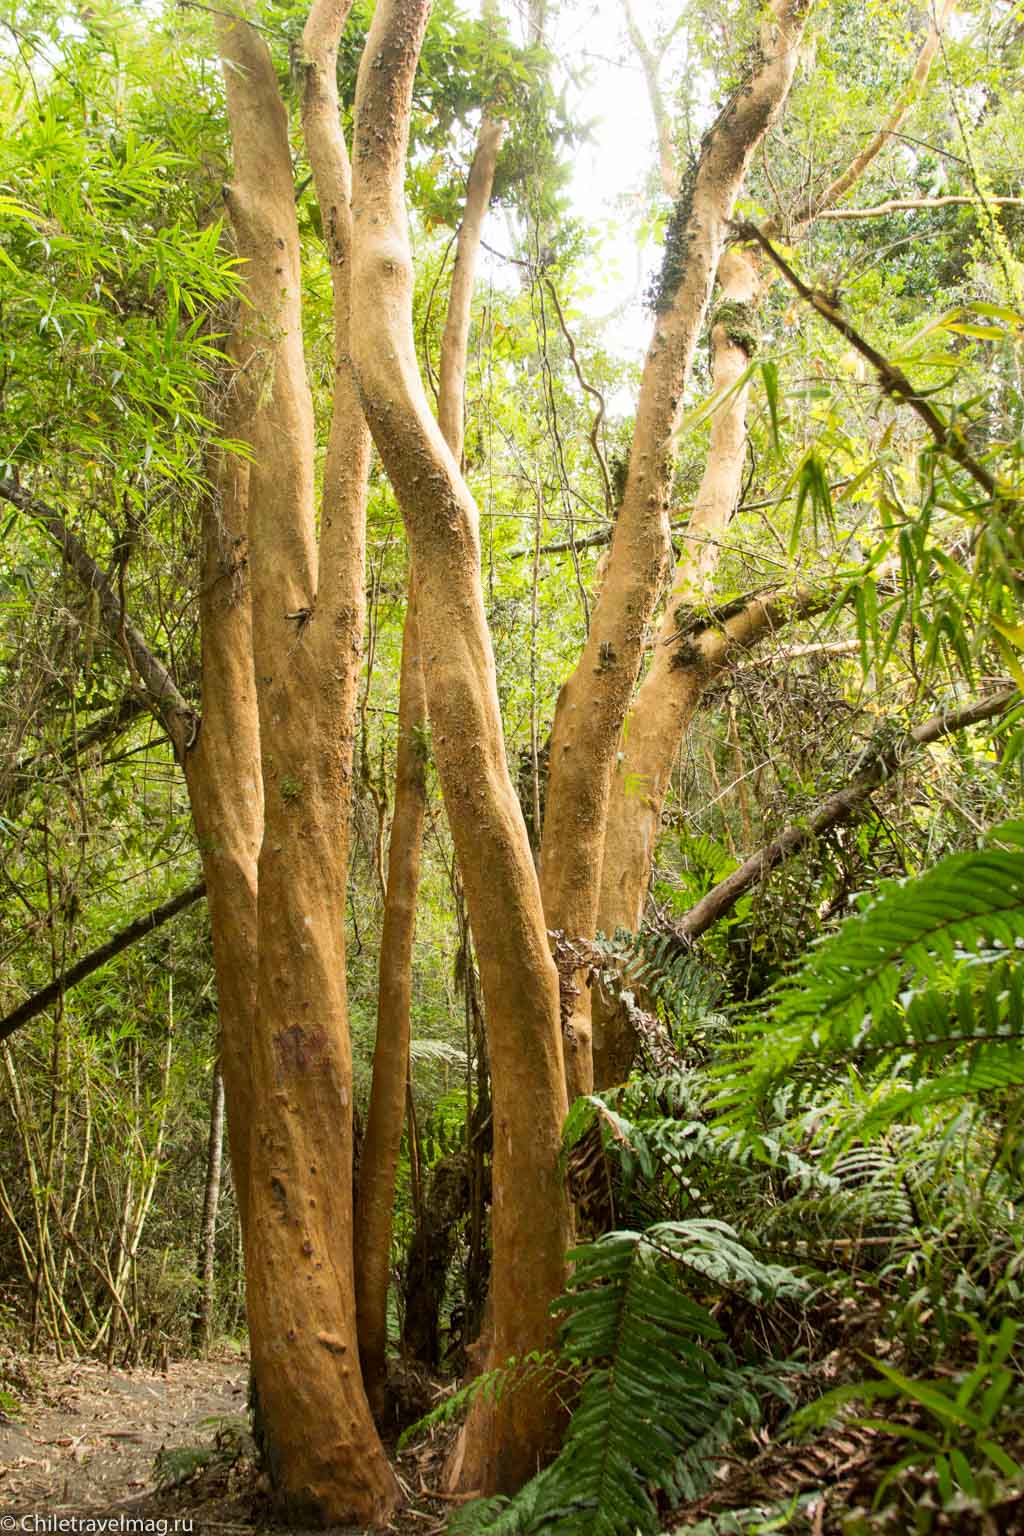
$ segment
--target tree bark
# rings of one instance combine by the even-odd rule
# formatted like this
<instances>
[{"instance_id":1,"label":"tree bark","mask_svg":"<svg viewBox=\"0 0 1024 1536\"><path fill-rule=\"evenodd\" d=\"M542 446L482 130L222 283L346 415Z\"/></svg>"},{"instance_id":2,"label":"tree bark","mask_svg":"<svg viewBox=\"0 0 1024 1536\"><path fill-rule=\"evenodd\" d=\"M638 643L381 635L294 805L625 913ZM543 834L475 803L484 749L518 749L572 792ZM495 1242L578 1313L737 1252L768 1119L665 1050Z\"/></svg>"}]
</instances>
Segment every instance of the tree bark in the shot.
<instances>
[{"instance_id":1,"label":"tree bark","mask_svg":"<svg viewBox=\"0 0 1024 1536\"><path fill-rule=\"evenodd\" d=\"M349 5L317 3L303 35L304 122L335 287L335 389L317 550L313 501L313 419L302 345L300 256L287 117L267 46L247 20L217 16L235 164L227 204L244 268L249 302L242 341L250 400L249 536L252 591L252 634L264 798L264 827L258 862L256 1018L252 1052L252 1097L260 1112L253 1126L246 1240L247 1302L260 1434L277 1505L292 1521L375 1524L385 1519L399 1492L367 1406L357 1357L352 1242L352 1100L345 969L344 922L355 696L362 642L364 510L369 445L347 368L347 161L337 116L335 50Z\"/></svg>"},{"instance_id":2,"label":"tree bark","mask_svg":"<svg viewBox=\"0 0 1024 1536\"><path fill-rule=\"evenodd\" d=\"M707 464L677 564L672 592L656 637L652 662L634 700L617 763L609 801L601 859L597 929L611 936L619 927L635 931L640 925L663 805L678 744L695 711L703 690L736 648L733 644L718 657L695 655L689 666L675 641L679 611L705 600L720 554L722 537L740 498L746 450L747 385L735 388L747 367L755 344L722 318L711 329L713 393L733 391L713 415ZM602 1089L628 1073L633 1038L615 1001L599 991L592 993L593 1082ZM747 254L737 249L724 252L717 272L724 302L754 310L760 290L757 268Z\"/></svg>"},{"instance_id":3,"label":"tree bark","mask_svg":"<svg viewBox=\"0 0 1024 1536\"><path fill-rule=\"evenodd\" d=\"M353 329L353 352L367 418L405 518L417 577L420 633L435 759L464 884L485 996L494 1087L494 1360L503 1362L552 1345L555 1331L548 1305L562 1288L570 1229L569 1202L559 1167L560 1126L566 1110L557 977L551 957L527 835L507 764L479 566L478 513L455 460L431 414L417 369L411 315L412 276L403 187L411 88L429 8L428 0L381 0L376 9L357 85L353 202L354 227L353 308L367 319ZM469 1427L466 1462L474 1487L508 1490L519 1486L556 1444L560 1421L556 1411L510 1388L497 1404L477 1402Z\"/></svg>"},{"instance_id":4,"label":"tree bark","mask_svg":"<svg viewBox=\"0 0 1024 1536\"><path fill-rule=\"evenodd\" d=\"M672 445L688 375L736 200L754 150L782 106L792 80L806 9L805 0L779 0L761 34L762 62L751 79L734 96L706 138L693 180L680 196L667 240L657 301L658 317L643 373L626 485L613 537L607 570L580 662L559 694L552 733L548 792L541 856L541 884L548 927L578 938L592 939L597 926L601 861L611 785L622 728L643 657L647 625L657 601L669 548L668 514L673 458ZM593 1079L589 991L581 985L567 1033L566 1061L569 1098L591 1090Z\"/></svg>"},{"instance_id":5,"label":"tree bark","mask_svg":"<svg viewBox=\"0 0 1024 1536\"><path fill-rule=\"evenodd\" d=\"M259 757L259 733L253 664L248 541L249 464L238 456L214 450L208 462L209 489L202 506L200 593L202 724L194 748L185 755L184 770L206 884L218 1001L220 1062L225 1084L229 1147L241 1227L245 1231L248 1209L250 1132L253 1118L251 1060L256 998L257 859L263 824L263 793ZM227 383L221 426L227 438L243 436L249 408L247 379L239 364L239 319L227 349L235 367Z\"/></svg>"},{"instance_id":6,"label":"tree bark","mask_svg":"<svg viewBox=\"0 0 1024 1536\"><path fill-rule=\"evenodd\" d=\"M427 708L416 611L415 576L410 574L399 689L399 732L394 804L379 969L378 1016L370 1102L356 1215L356 1284L361 1360L369 1399L378 1422L384 1407L386 1380L387 1308L394 1195L409 1074L413 940L426 795L425 765ZM483 222L488 210L504 125L484 115L468 180L464 212L459 231L441 352L438 409L439 424L453 458L461 464L464 430L464 390L473 293Z\"/></svg>"},{"instance_id":7,"label":"tree bark","mask_svg":"<svg viewBox=\"0 0 1024 1536\"><path fill-rule=\"evenodd\" d=\"M394 811L389 844L387 883L380 951L377 1028L366 1135L363 1143L355 1229L356 1293L360 1356L369 1401L378 1423L385 1406L388 1287L396 1174L406 1108L411 1030L412 958L426 796L426 696L418 638L414 587L411 582L402 645Z\"/></svg>"},{"instance_id":8,"label":"tree bark","mask_svg":"<svg viewBox=\"0 0 1024 1536\"><path fill-rule=\"evenodd\" d=\"M216 1226L220 1200L225 1099L223 1073L218 1059L213 1068L207 1155L207 1167L197 1260L198 1303L192 1329L193 1347L202 1354L209 1348L216 1297L215 1272L216 1242Z\"/></svg>"}]
</instances>

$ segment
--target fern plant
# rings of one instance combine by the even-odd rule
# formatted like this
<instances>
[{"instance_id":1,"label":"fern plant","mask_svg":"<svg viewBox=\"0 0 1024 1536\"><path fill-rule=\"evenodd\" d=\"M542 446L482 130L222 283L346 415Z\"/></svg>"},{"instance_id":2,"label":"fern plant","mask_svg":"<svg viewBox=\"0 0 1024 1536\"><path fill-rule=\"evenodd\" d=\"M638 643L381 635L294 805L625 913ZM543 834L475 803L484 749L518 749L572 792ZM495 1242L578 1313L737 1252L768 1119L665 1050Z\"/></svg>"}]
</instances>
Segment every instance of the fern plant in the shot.
<instances>
[{"instance_id":1,"label":"fern plant","mask_svg":"<svg viewBox=\"0 0 1024 1536\"><path fill-rule=\"evenodd\" d=\"M771 1014L747 1026L725 1071L719 1107L749 1122L784 1082L804 1093L841 1067L885 1073L891 1090L869 1111L859 1133L872 1132L916 1107L1024 1084L1024 851L988 847L980 852L952 855L909 883L885 885L875 900L822 944L778 991Z\"/></svg>"},{"instance_id":2,"label":"fern plant","mask_svg":"<svg viewBox=\"0 0 1024 1536\"><path fill-rule=\"evenodd\" d=\"M851 1402L871 1403L888 1401L924 1419L924 1424L861 1415L849 1421L882 1432L909 1447L878 1482L874 1506L879 1507L891 1485L910 1468L933 1467L942 1503L951 1504L956 1490L987 1502L996 1493L992 1469L1019 1487L1024 1472L1000 1442L1024 1437L1024 1399L1018 1373L1008 1363L1018 1334L1018 1323L1005 1317L996 1336L989 1336L971 1319L967 1318L977 1344L977 1364L958 1379L913 1380L881 1360L870 1361L878 1374L872 1379L850 1383L823 1396L793 1415L786 1430L791 1435L826 1423Z\"/></svg>"},{"instance_id":3,"label":"fern plant","mask_svg":"<svg viewBox=\"0 0 1024 1536\"><path fill-rule=\"evenodd\" d=\"M670 1034L676 1050L684 1042L689 1057L714 1040L727 1023L721 1007L723 990L721 982L699 957L681 950L675 935L645 928L636 934L620 928L610 939L599 934L591 947L593 956L593 979L624 1008L640 1041L657 1034L659 1025ZM655 1058L670 1059L673 1049L651 1052Z\"/></svg>"},{"instance_id":4,"label":"fern plant","mask_svg":"<svg viewBox=\"0 0 1024 1536\"><path fill-rule=\"evenodd\" d=\"M774 1371L738 1362L706 1305L693 1299L680 1277L705 1295L737 1291L757 1303L802 1291L803 1283L791 1270L759 1261L723 1221L698 1220L658 1224L644 1232L616 1231L571 1253L575 1265L570 1289L555 1306L562 1315L561 1350L566 1363L584 1379L560 1456L510 1501L492 1498L467 1507L452 1526L462 1532L490 1531L493 1536L523 1536L541 1529L553 1536L619 1536L659 1529L654 1493L659 1489L672 1501L697 1495L708 1482L715 1454L741 1424L758 1418L760 1396L768 1390L787 1397L781 1366Z\"/></svg>"}]
</instances>

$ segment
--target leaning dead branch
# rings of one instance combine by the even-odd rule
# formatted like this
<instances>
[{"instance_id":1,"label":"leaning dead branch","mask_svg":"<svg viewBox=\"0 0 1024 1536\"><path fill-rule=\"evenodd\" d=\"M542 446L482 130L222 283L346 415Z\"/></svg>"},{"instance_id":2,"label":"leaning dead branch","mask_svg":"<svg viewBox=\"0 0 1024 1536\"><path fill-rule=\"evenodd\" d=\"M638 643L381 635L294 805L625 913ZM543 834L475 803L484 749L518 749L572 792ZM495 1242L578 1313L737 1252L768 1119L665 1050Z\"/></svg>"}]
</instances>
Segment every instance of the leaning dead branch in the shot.
<instances>
[{"instance_id":1,"label":"leaning dead branch","mask_svg":"<svg viewBox=\"0 0 1024 1536\"><path fill-rule=\"evenodd\" d=\"M0 497L35 519L58 546L77 579L85 589L96 593L101 617L110 638L123 652L152 712L168 732L180 761L198 734L199 717L184 698L164 664L150 650L141 633L128 617L120 599L106 575L59 512L10 479L1 478Z\"/></svg>"},{"instance_id":2,"label":"leaning dead branch","mask_svg":"<svg viewBox=\"0 0 1024 1536\"><path fill-rule=\"evenodd\" d=\"M880 747L847 785L822 801L805 823L794 824L755 853L703 897L696 905L671 925L671 932L686 945L709 930L734 907L739 898L783 863L810 846L828 830L858 814L874 791L911 760L920 747L930 745L945 737L1001 715L1021 699L1018 688L1009 686L956 710L939 713Z\"/></svg>"},{"instance_id":3,"label":"leaning dead branch","mask_svg":"<svg viewBox=\"0 0 1024 1536\"><path fill-rule=\"evenodd\" d=\"M206 894L205 881L199 881L180 892L174 897L121 929L106 942L86 955L46 986L33 994L0 1020L0 1041L6 1040L19 1028L49 1008L72 988L104 966L125 950L201 900Z\"/></svg>"}]
</instances>

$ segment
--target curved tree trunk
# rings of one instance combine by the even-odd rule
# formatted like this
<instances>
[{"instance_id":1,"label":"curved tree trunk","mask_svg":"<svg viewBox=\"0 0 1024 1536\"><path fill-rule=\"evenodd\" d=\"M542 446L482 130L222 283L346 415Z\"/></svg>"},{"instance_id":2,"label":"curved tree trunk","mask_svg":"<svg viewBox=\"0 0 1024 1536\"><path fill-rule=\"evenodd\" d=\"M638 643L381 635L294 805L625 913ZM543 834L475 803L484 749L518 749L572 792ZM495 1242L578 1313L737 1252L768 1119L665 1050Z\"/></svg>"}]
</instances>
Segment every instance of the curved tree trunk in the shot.
<instances>
[{"instance_id":1,"label":"curved tree trunk","mask_svg":"<svg viewBox=\"0 0 1024 1536\"><path fill-rule=\"evenodd\" d=\"M230 1156L242 1231L247 1225L250 1131L252 1120L251 1058L256 998L257 861L263 826L263 790L259 757L259 729L253 664L248 539L249 465L237 456L218 452L209 466L210 492L203 504L200 597L202 723L196 743L184 756L184 769L206 884L217 989L221 1069L224 1080ZM249 393L239 363L239 322L227 351L236 367L229 382L222 431L231 439L245 434Z\"/></svg>"},{"instance_id":2,"label":"curved tree trunk","mask_svg":"<svg viewBox=\"0 0 1024 1536\"><path fill-rule=\"evenodd\" d=\"M253 645L265 813L258 868L256 1025L252 1054L253 1123L246 1242L247 1295L253 1371L265 1459L279 1507L294 1521L377 1523L397 1499L397 1485L380 1445L365 1397L357 1358L352 1243L352 1101L345 972L344 921L355 697L362 642L364 509L370 445L347 367L347 166L336 101L336 48L348 3L317 4L304 33L304 126L327 238L335 291L335 393L317 551L313 499L313 420L302 345L300 257L287 118L269 53L259 33L243 19L217 18L236 171L226 199L246 277L245 363L251 388L249 510Z\"/></svg>"},{"instance_id":3,"label":"curved tree trunk","mask_svg":"<svg viewBox=\"0 0 1024 1536\"><path fill-rule=\"evenodd\" d=\"M648 887L662 810L675 754L704 690L744 647L755 643L784 618L778 605L751 609L725 647L708 634L688 650L676 642L679 609L706 598L721 550L720 538L740 498L746 438L747 389L740 389L726 399L713 416L708 462L676 574L673 593L659 631L651 667L635 699L612 790L602 856L598 928L609 935L618 928L639 929ZM765 288L749 251L737 247L726 251L717 271L722 295L711 337L714 392L730 390L746 368L754 336L754 313ZM804 233L821 213L850 191L905 118L925 82L955 0L944 0L941 15L931 14L928 31L910 79L879 132L803 214L798 227ZM599 1089L619 1080L630 1070L634 1042L626 1018L613 1002L598 992L593 998L594 1080ZM653 113L662 140L664 114L654 60L644 61ZM637 33L632 39L644 59L644 43ZM808 611L798 599L792 615Z\"/></svg>"},{"instance_id":4,"label":"curved tree trunk","mask_svg":"<svg viewBox=\"0 0 1024 1536\"><path fill-rule=\"evenodd\" d=\"M733 392L713 414L707 464L675 572L673 590L656 638L652 663L631 707L629 729L622 742L610 797L602 853L597 929L609 935L621 927L634 932L640 925L664 800L677 747L712 673L709 667L696 665L675 642L679 612L706 598L709 581L719 560L720 540L740 498L746 449L747 386L735 387L748 365L754 341L743 338L735 322L738 313L752 313L758 294L758 274L751 258L738 249L724 253L718 271L722 301L732 309L711 328L713 393ZM598 991L592 996L594 1084L600 1089L620 1079L629 1071L633 1038L617 1004Z\"/></svg>"},{"instance_id":5,"label":"curved tree trunk","mask_svg":"<svg viewBox=\"0 0 1024 1536\"><path fill-rule=\"evenodd\" d=\"M399 737L384 919L379 962L378 1014L371 1094L356 1216L356 1281L360 1352L368 1396L378 1420L384 1405L386 1378L387 1305L394 1196L409 1073L410 1015L413 946L426 790L424 754L427 706L416 613L415 580L411 571L402 649L399 701ZM468 180L464 215L459 232L441 353L438 420L453 458L461 463L464 428L464 390L473 290L483 222L488 210L504 125L484 116Z\"/></svg>"},{"instance_id":6,"label":"curved tree trunk","mask_svg":"<svg viewBox=\"0 0 1024 1536\"><path fill-rule=\"evenodd\" d=\"M494 1360L550 1347L555 1333L548 1305L562 1288L570 1229L569 1202L559 1168L560 1127L566 1108L559 1016L559 992L526 831L508 769L479 566L478 513L456 462L429 410L416 364L411 315L412 275L403 186L411 89L429 9L428 0L379 0L361 66L357 90L353 200L354 231L353 308L368 319L353 331L353 352L367 418L404 515L416 571L420 632L435 759L464 883L486 1002L494 1092ZM519 1486L557 1442L558 1415L512 1389L472 1416L467 1454L476 1487L508 1489Z\"/></svg>"},{"instance_id":7,"label":"curved tree trunk","mask_svg":"<svg viewBox=\"0 0 1024 1536\"><path fill-rule=\"evenodd\" d=\"M597 927L600 871L612 778L623 725L642 661L648 623L658 598L669 547L669 498L674 457L672 447L692 358L724 247L732 212L752 155L785 100L793 76L807 0L778 0L762 33L760 66L744 87L736 93L706 137L693 180L680 195L666 241L657 305L658 317L643 372L626 485L614 533L607 570L580 662L560 691L552 733L548 792L541 856L541 881L547 925L574 938L593 938ZM589 991L580 986L565 1044L569 1098L591 1090L593 1079Z\"/></svg>"}]
</instances>

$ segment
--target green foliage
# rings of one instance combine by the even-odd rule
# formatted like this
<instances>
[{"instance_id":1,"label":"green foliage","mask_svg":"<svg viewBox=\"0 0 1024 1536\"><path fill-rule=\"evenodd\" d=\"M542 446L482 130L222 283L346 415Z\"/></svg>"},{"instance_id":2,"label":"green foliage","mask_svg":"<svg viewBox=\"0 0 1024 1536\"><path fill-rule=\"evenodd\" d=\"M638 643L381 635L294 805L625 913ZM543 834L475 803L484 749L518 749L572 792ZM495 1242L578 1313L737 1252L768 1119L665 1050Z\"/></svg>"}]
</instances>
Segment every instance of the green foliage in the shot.
<instances>
[{"instance_id":1,"label":"green foliage","mask_svg":"<svg viewBox=\"0 0 1024 1536\"><path fill-rule=\"evenodd\" d=\"M655 1225L644 1233L617 1231L572 1252L574 1268L571 1287L555 1306L564 1319L560 1332L561 1351L568 1366L584 1375L579 1398L559 1458L507 1505L491 1501L470 1508L459 1520L459 1531L596 1533L601 1536L658 1529L658 1514L650 1490L659 1489L672 1499L695 1496L707 1484L712 1456L740 1424L758 1418L757 1389L783 1390L761 1372L736 1362L708 1308L689 1298L679 1280L680 1273L715 1291L738 1292L759 1303L802 1288L791 1271L756 1260L724 1222L699 1220Z\"/></svg>"},{"instance_id":2,"label":"green foliage","mask_svg":"<svg viewBox=\"0 0 1024 1536\"><path fill-rule=\"evenodd\" d=\"M1018 1486L1024 1473L999 1441L1024 1433L1024 1395L1019 1370L1007 1366L1020 1325L1005 1317L996 1336L990 1336L970 1317L966 1318L977 1343L977 1365L957 1379L911 1379L880 1360L871 1361L879 1376L870 1380L850 1383L807 1405L790 1419L786 1433L793 1435L822 1424L850 1402L872 1403L886 1401L900 1408L921 1411L930 1428L926 1429L890 1418L856 1417L850 1421L892 1436L912 1446L886 1472L879 1482L874 1505L881 1505L891 1484L908 1469L923 1466L933 1468L942 1502L952 1503L955 1489L989 1506L996 1493L991 1469Z\"/></svg>"},{"instance_id":3,"label":"green foliage","mask_svg":"<svg viewBox=\"0 0 1024 1536\"><path fill-rule=\"evenodd\" d=\"M703 1033L720 1025L723 1016L716 1009L722 998L722 983L697 956L682 951L672 935L645 928L636 934L621 929L610 939L599 934L593 945L596 955L594 978L633 1013L641 1012L640 1001L671 1029L677 1041L684 1039L694 1049Z\"/></svg>"},{"instance_id":4,"label":"green foliage","mask_svg":"<svg viewBox=\"0 0 1024 1536\"><path fill-rule=\"evenodd\" d=\"M892 1118L914 1106L1024 1083L1024 977L1018 959L1024 935L1024 852L988 849L951 856L905 885L885 885L862 913L850 919L778 990L771 1014L749 1025L727 1074L722 1103L748 1108L761 1103L781 1082L809 1084L844 1063L891 1061L893 1077L918 1081L930 1071L929 1081L872 1109L874 1121Z\"/></svg>"},{"instance_id":5,"label":"green foliage","mask_svg":"<svg viewBox=\"0 0 1024 1536\"><path fill-rule=\"evenodd\" d=\"M188 157L209 149L209 113L199 98L171 122L162 113L173 105L152 95L157 65L147 33L119 25L116 32L98 24L83 37L71 31L26 31L21 57L57 55L42 94L28 69L11 71L0 99L0 299L4 320L4 416L0 461L5 474L36 467L46 455L69 454L81 483L109 496L124 493L136 511L147 505L146 486L197 482L196 441L210 431L212 383L219 360L218 327L211 317L237 293L237 261L222 244L220 220L198 217L200 200L214 192L198 178Z\"/></svg>"}]
</instances>

